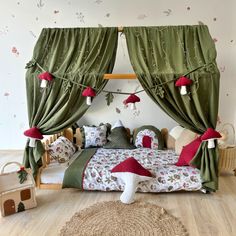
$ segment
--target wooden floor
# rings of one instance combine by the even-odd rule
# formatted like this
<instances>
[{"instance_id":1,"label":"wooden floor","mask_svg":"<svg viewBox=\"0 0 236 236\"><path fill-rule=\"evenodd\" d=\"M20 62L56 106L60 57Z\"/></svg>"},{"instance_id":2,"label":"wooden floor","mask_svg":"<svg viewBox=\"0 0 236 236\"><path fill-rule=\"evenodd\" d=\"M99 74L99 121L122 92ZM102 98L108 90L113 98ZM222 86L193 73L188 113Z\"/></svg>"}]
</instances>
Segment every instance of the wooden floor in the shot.
<instances>
[{"instance_id":1,"label":"wooden floor","mask_svg":"<svg viewBox=\"0 0 236 236\"><path fill-rule=\"evenodd\" d=\"M220 176L220 190L213 194L203 194L199 192L192 192L188 193L184 192L178 193L144 194L137 193L135 199L154 203L166 209L171 214L179 218L188 230L190 236L208 236L212 235L232 236L236 235L236 177L231 173L226 173ZM38 207L24 212L15 214L7 217L0 217L0 236L34 236L38 235L42 236L57 235L65 222L69 220L74 213L86 207L98 202L104 201L115 200L119 199L120 193L114 192L82 192L72 189L66 189L62 190L37 190L37 197ZM15 160L22 161L22 152L18 151L10 152L6 152L0 151L0 166L5 162Z\"/></svg>"}]
</instances>

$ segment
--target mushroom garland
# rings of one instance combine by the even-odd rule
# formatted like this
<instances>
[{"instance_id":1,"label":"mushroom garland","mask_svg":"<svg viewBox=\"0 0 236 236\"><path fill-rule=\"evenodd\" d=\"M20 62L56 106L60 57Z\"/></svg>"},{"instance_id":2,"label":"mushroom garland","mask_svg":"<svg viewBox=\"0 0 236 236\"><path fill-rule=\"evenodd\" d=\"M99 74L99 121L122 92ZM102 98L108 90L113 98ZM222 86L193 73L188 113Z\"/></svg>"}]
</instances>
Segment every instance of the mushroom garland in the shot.
<instances>
[{"instance_id":1,"label":"mushroom garland","mask_svg":"<svg viewBox=\"0 0 236 236\"><path fill-rule=\"evenodd\" d=\"M136 102L140 102L140 98L134 94L131 94L127 99L122 102L126 105L129 104L131 104L131 110L136 110L135 102L136 104Z\"/></svg>"},{"instance_id":2,"label":"mushroom garland","mask_svg":"<svg viewBox=\"0 0 236 236\"><path fill-rule=\"evenodd\" d=\"M35 147L35 142L36 140L40 140L43 139L43 135L42 135L37 127L33 127L29 129L24 132L24 135L30 138L29 147Z\"/></svg>"},{"instance_id":3,"label":"mushroom garland","mask_svg":"<svg viewBox=\"0 0 236 236\"><path fill-rule=\"evenodd\" d=\"M191 80L186 77L183 76L181 77L176 81L175 86L180 87L180 94L182 95L186 95L187 93L186 85L187 86L188 86L192 84L192 80Z\"/></svg>"},{"instance_id":4,"label":"mushroom garland","mask_svg":"<svg viewBox=\"0 0 236 236\"><path fill-rule=\"evenodd\" d=\"M88 104L86 105L91 105L92 103L92 102L91 98L96 96L96 95L95 91L90 87L88 87L82 92L82 96L88 97L87 98L86 103Z\"/></svg>"},{"instance_id":5,"label":"mushroom garland","mask_svg":"<svg viewBox=\"0 0 236 236\"><path fill-rule=\"evenodd\" d=\"M202 136L201 135L201 140L204 141L208 141L208 148L210 149L215 147L215 145L214 140L215 140L222 137L220 133L211 128L208 128Z\"/></svg>"},{"instance_id":6,"label":"mushroom garland","mask_svg":"<svg viewBox=\"0 0 236 236\"><path fill-rule=\"evenodd\" d=\"M38 77L41 81L41 83L40 87L43 88L47 87L48 82L52 81L53 80L53 76L48 72L45 72L40 74L39 73Z\"/></svg>"},{"instance_id":7,"label":"mushroom garland","mask_svg":"<svg viewBox=\"0 0 236 236\"><path fill-rule=\"evenodd\" d=\"M121 178L125 184L124 190L120 197L121 202L126 204L130 204L134 202L134 197L138 183L143 181L150 180L152 177L152 173L139 164L139 162L132 157L130 157L116 166L111 170L113 176L118 177L116 178Z\"/></svg>"}]
</instances>

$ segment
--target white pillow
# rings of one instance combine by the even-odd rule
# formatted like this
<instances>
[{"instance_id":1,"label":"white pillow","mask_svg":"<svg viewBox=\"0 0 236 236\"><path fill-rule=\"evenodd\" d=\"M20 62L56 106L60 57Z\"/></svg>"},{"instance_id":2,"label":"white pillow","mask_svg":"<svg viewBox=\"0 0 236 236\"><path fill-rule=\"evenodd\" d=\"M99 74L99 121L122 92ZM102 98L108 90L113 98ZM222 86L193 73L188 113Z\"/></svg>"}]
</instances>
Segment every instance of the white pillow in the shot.
<instances>
[{"instance_id":1,"label":"white pillow","mask_svg":"<svg viewBox=\"0 0 236 236\"><path fill-rule=\"evenodd\" d=\"M184 128L180 126L176 126L170 130L169 135L171 135L175 140L179 138L180 137L182 132L183 132L185 128Z\"/></svg>"},{"instance_id":2,"label":"white pillow","mask_svg":"<svg viewBox=\"0 0 236 236\"><path fill-rule=\"evenodd\" d=\"M85 137L85 148L92 147L100 147L106 144L107 142L107 136L106 138L107 130L107 126L105 125L100 125L102 126L93 127L87 126L83 126Z\"/></svg>"}]
</instances>

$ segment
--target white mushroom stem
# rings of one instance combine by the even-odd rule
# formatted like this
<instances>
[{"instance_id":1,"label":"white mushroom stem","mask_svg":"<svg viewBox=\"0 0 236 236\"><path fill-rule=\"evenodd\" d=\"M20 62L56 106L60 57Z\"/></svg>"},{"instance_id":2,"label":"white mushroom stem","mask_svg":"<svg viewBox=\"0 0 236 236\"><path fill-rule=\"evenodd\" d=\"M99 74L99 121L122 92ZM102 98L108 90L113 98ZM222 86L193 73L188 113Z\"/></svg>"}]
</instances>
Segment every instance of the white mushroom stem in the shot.
<instances>
[{"instance_id":1,"label":"white mushroom stem","mask_svg":"<svg viewBox=\"0 0 236 236\"><path fill-rule=\"evenodd\" d=\"M214 140L216 139L210 139L206 140L208 141L208 148L210 149L215 147L215 145Z\"/></svg>"},{"instance_id":2,"label":"white mushroom stem","mask_svg":"<svg viewBox=\"0 0 236 236\"><path fill-rule=\"evenodd\" d=\"M35 145L36 139L34 138L30 138L29 147L35 147Z\"/></svg>"},{"instance_id":3,"label":"white mushroom stem","mask_svg":"<svg viewBox=\"0 0 236 236\"><path fill-rule=\"evenodd\" d=\"M131 103L131 110L136 110L136 106L135 103Z\"/></svg>"},{"instance_id":4,"label":"white mushroom stem","mask_svg":"<svg viewBox=\"0 0 236 236\"><path fill-rule=\"evenodd\" d=\"M87 97L86 101L87 105L91 105L92 103L91 97L87 96Z\"/></svg>"},{"instance_id":5,"label":"white mushroom stem","mask_svg":"<svg viewBox=\"0 0 236 236\"><path fill-rule=\"evenodd\" d=\"M129 172L125 173L124 174L123 180L125 184L125 188L123 193L121 194L120 198L121 202L125 203L126 204L130 204L134 202L134 197L138 183L137 179L135 178L133 173L127 173Z\"/></svg>"},{"instance_id":6,"label":"white mushroom stem","mask_svg":"<svg viewBox=\"0 0 236 236\"><path fill-rule=\"evenodd\" d=\"M180 93L182 95L186 95L187 93L187 91L186 86L181 86Z\"/></svg>"},{"instance_id":7,"label":"white mushroom stem","mask_svg":"<svg viewBox=\"0 0 236 236\"><path fill-rule=\"evenodd\" d=\"M116 172L111 174L114 176L122 179L125 184L124 190L120 197L121 202L125 204L130 204L134 202L134 197L137 187L138 183L146 180L151 179L151 177L143 176L138 175L133 173L127 172Z\"/></svg>"},{"instance_id":8,"label":"white mushroom stem","mask_svg":"<svg viewBox=\"0 0 236 236\"><path fill-rule=\"evenodd\" d=\"M47 85L48 81L44 79L40 81L42 82L41 83L40 87L43 88L47 87Z\"/></svg>"}]
</instances>

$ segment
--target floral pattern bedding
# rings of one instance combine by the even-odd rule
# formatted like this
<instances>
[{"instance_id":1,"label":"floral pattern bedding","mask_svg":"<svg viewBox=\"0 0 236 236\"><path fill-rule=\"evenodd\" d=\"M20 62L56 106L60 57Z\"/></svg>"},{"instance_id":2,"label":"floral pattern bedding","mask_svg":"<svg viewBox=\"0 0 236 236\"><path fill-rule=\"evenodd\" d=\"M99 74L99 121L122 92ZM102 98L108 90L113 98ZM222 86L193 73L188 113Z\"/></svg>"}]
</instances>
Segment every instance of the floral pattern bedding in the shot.
<instances>
[{"instance_id":1,"label":"floral pattern bedding","mask_svg":"<svg viewBox=\"0 0 236 236\"><path fill-rule=\"evenodd\" d=\"M200 171L190 166L178 167L174 165L178 160L178 155L171 150L156 150L145 148L139 148L130 150L126 149L105 149L99 148L89 162L84 173L83 188L86 190L115 191L123 191L124 187L124 184L122 180L111 175L111 169L115 166L129 157L133 157L142 165L150 171L155 177L151 180L139 183L137 190L139 192L167 192L183 190L190 191L198 190L202 187L200 175Z\"/></svg>"}]
</instances>

